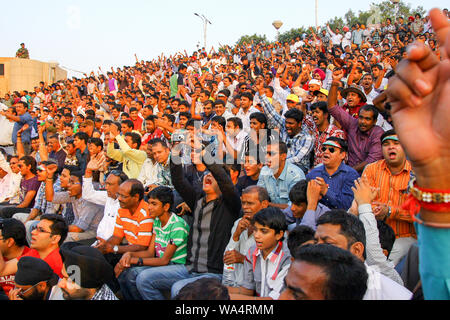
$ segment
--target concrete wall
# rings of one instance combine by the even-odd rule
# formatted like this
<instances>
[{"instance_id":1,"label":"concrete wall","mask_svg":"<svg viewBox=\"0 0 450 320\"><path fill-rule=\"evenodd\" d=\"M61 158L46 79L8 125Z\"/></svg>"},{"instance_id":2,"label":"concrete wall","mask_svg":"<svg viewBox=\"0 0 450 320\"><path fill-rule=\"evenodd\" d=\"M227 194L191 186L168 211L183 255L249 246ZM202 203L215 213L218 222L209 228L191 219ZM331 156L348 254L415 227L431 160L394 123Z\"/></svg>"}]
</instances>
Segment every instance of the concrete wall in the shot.
<instances>
[{"instance_id":1,"label":"concrete wall","mask_svg":"<svg viewBox=\"0 0 450 320\"><path fill-rule=\"evenodd\" d=\"M59 80L63 80L67 78L67 72L58 66L58 63L54 62L49 63L31 59L9 58L0 58L0 64L4 64L4 69L5 71L4 76L0 76L0 96L3 96L7 92L19 91L24 90L33 91L35 86L38 86L40 81L43 81L49 84L51 84Z\"/></svg>"}]
</instances>

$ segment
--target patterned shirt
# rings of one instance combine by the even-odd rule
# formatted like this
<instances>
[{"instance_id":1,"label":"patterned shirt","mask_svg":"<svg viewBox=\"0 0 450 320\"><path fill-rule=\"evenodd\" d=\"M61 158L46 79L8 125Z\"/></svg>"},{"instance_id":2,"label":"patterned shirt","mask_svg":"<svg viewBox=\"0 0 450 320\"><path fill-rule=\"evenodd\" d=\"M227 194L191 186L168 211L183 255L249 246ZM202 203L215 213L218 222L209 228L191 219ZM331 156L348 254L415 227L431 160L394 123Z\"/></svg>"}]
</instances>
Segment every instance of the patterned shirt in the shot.
<instances>
[{"instance_id":1,"label":"patterned shirt","mask_svg":"<svg viewBox=\"0 0 450 320\"><path fill-rule=\"evenodd\" d=\"M101 287L101 289L97 291L91 299L92 300L118 300L118 299L114 294L110 288L105 284Z\"/></svg>"},{"instance_id":2,"label":"patterned shirt","mask_svg":"<svg viewBox=\"0 0 450 320\"><path fill-rule=\"evenodd\" d=\"M321 149L324 142L330 137L335 137L340 138L346 140L346 136L345 132L341 130L333 124L329 124L328 128L324 132L320 132L310 115L306 115L304 121L305 124L309 129L311 131L314 138L314 167L322 163L323 152Z\"/></svg>"},{"instance_id":3,"label":"patterned shirt","mask_svg":"<svg viewBox=\"0 0 450 320\"><path fill-rule=\"evenodd\" d=\"M157 163L157 179L155 183L156 185L160 185L169 187L173 189L174 188L172 183L170 169L170 156L169 156L165 164L166 165L163 165L159 163Z\"/></svg>"},{"instance_id":4,"label":"patterned shirt","mask_svg":"<svg viewBox=\"0 0 450 320\"><path fill-rule=\"evenodd\" d=\"M292 163L298 166L306 173L311 166L311 157L314 146L314 137L303 127L299 133L293 137L289 136L285 127L285 118L280 115L269 101L265 95L260 97L263 108L269 123L272 123L275 127L279 128L280 140L286 143L288 148L287 161Z\"/></svg>"},{"instance_id":5,"label":"patterned shirt","mask_svg":"<svg viewBox=\"0 0 450 320\"><path fill-rule=\"evenodd\" d=\"M37 209L43 214L54 214L58 212L61 206L57 204L50 202L47 201L45 195L45 184L46 182L40 184L40 186L35 199L35 203L33 209ZM61 190L60 181L59 176L54 183L53 186L54 192L60 192Z\"/></svg>"},{"instance_id":6,"label":"patterned shirt","mask_svg":"<svg viewBox=\"0 0 450 320\"><path fill-rule=\"evenodd\" d=\"M165 250L169 244L173 244L177 246L177 248L170 261L170 262L180 264L185 264L186 260L187 252L187 242L189 231L189 227L185 221L185 220L173 213L172 213L168 221L165 226L161 226L161 222L159 218L156 218L154 222L153 228L155 236L155 256L159 258L163 257Z\"/></svg>"}]
</instances>

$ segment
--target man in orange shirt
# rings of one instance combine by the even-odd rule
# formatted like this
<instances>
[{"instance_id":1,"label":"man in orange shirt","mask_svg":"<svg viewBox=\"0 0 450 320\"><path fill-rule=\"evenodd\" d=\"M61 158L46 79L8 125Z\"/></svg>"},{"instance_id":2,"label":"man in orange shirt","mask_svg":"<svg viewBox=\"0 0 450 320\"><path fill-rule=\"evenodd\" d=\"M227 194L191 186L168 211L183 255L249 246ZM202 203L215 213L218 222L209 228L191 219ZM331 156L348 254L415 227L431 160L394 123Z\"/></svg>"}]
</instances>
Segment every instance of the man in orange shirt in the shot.
<instances>
[{"instance_id":1,"label":"man in orange shirt","mask_svg":"<svg viewBox=\"0 0 450 320\"><path fill-rule=\"evenodd\" d=\"M150 215L148 209L148 203L143 200L144 194L144 188L141 182L135 179L129 179L121 184L117 193L120 206L116 220L113 235L107 240L96 238L100 241L96 246L105 256L109 263L114 267L120 259L123 254L127 252L145 251L150 243L154 219Z\"/></svg>"},{"instance_id":2,"label":"man in orange shirt","mask_svg":"<svg viewBox=\"0 0 450 320\"><path fill-rule=\"evenodd\" d=\"M374 212L378 220L384 220L395 230L396 240L388 258L396 265L407 253L411 245L417 242L417 237L412 218L407 210L400 209L406 200L408 195L408 184L413 174L411 164L406 158L405 153L394 130L388 130L381 137L383 159L367 165L362 175L367 177L370 185L378 189L378 194L376 199L372 203Z\"/></svg>"}]
</instances>

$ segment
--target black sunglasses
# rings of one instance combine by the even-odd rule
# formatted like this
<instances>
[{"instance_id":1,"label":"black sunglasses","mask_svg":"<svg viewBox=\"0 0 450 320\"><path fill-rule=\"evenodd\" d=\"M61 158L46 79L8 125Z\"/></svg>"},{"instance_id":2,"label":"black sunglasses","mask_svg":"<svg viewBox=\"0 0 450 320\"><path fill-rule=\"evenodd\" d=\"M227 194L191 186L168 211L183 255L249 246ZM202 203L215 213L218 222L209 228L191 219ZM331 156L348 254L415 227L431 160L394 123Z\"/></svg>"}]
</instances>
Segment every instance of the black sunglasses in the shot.
<instances>
[{"instance_id":1,"label":"black sunglasses","mask_svg":"<svg viewBox=\"0 0 450 320\"><path fill-rule=\"evenodd\" d=\"M325 152L327 149L331 152L329 153L333 153L339 148L335 147L332 147L324 146L321 148L322 152Z\"/></svg>"}]
</instances>

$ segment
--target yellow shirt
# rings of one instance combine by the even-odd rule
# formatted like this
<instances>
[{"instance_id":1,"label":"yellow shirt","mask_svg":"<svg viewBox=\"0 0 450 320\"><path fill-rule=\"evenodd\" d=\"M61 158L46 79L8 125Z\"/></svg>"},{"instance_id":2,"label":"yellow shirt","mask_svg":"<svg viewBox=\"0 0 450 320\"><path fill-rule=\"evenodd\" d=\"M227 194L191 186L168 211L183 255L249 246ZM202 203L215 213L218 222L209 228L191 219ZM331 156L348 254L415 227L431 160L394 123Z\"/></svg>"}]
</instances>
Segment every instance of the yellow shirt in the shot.
<instances>
[{"instance_id":1,"label":"yellow shirt","mask_svg":"<svg viewBox=\"0 0 450 320\"><path fill-rule=\"evenodd\" d=\"M117 140L120 149L114 149L114 143L112 142L109 143L107 149L107 156L115 160L123 163L123 172L131 179L137 179L143 164L147 157L146 152L138 149L133 149L126 143L122 135L117 135L115 139Z\"/></svg>"}]
</instances>

